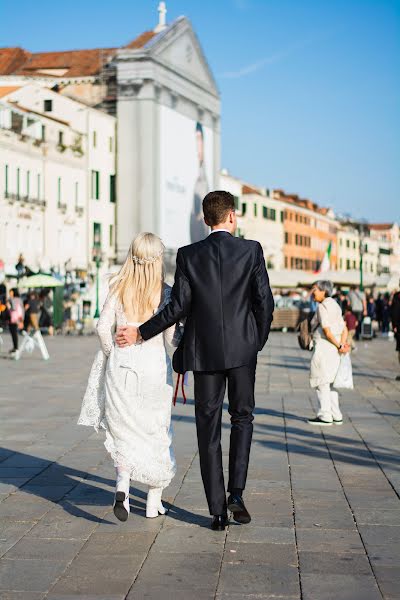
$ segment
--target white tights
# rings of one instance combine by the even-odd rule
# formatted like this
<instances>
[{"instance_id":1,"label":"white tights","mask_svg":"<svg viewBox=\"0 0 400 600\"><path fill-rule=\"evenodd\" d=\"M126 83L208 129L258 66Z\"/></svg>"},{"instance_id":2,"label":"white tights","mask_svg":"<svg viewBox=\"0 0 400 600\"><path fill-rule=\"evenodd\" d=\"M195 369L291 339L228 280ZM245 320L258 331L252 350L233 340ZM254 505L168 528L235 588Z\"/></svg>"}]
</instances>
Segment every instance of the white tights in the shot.
<instances>
[{"instance_id":1,"label":"white tights","mask_svg":"<svg viewBox=\"0 0 400 600\"><path fill-rule=\"evenodd\" d=\"M158 487L149 486L147 499L146 512L146 517L155 517L166 512L161 500L163 488ZM116 491L123 491L127 497L129 497L130 481L130 471L126 468L122 466L118 466L116 469Z\"/></svg>"},{"instance_id":2,"label":"white tights","mask_svg":"<svg viewBox=\"0 0 400 600\"><path fill-rule=\"evenodd\" d=\"M122 491L129 495L130 481L130 474L129 470L124 467L118 466L116 469L116 474L117 478L116 483L116 491Z\"/></svg>"},{"instance_id":3,"label":"white tights","mask_svg":"<svg viewBox=\"0 0 400 600\"><path fill-rule=\"evenodd\" d=\"M331 390L331 384L327 383L319 385L316 389L319 402L320 406L318 412L318 416L325 421L342 420L342 414L340 410L339 403L339 397L336 391Z\"/></svg>"}]
</instances>

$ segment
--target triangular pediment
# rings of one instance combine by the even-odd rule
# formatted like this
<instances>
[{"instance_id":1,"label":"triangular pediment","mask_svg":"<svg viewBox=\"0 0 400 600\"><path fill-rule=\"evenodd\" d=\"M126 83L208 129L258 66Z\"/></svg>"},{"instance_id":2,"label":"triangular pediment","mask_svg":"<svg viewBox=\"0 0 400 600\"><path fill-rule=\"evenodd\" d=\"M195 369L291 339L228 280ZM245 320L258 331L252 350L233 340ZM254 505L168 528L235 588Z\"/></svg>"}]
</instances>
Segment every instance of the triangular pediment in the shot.
<instances>
[{"instance_id":1,"label":"triangular pediment","mask_svg":"<svg viewBox=\"0 0 400 600\"><path fill-rule=\"evenodd\" d=\"M151 54L167 64L177 71L182 73L187 77L201 84L214 94L219 95L218 89L212 73L202 49L199 41L193 29L189 20L185 17L181 17L165 30L154 38L148 48Z\"/></svg>"}]
</instances>

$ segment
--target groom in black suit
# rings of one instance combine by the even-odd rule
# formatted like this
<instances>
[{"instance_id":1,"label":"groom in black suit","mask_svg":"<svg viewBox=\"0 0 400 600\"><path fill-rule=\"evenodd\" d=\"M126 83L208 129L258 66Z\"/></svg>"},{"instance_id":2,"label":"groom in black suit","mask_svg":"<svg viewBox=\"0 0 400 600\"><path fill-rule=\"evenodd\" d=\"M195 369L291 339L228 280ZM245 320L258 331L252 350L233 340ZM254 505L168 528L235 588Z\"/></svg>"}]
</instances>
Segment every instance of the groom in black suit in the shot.
<instances>
[{"instance_id":1,"label":"groom in black suit","mask_svg":"<svg viewBox=\"0 0 400 600\"><path fill-rule=\"evenodd\" d=\"M273 316L274 304L262 249L258 242L234 237L237 224L233 195L224 191L215 191L207 194L203 201L204 220L211 228L211 234L204 240L179 249L177 255L175 279L170 302L164 309L137 329L133 327L122 328L117 334L117 343L122 346L150 339L184 318L186 322L183 338L174 356L174 367L177 372L193 371L196 422L202 478L210 512L213 516L212 529L224 530L227 523L227 508L232 511L234 520L247 524L251 519L243 501L242 495L246 482L253 427L254 389L257 355L267 341ZM228 385L229 412L231 420L228 491L230 495L227 503L223 473L221 445L221 417L226 385Z\"/></svg>"}]
</instances>

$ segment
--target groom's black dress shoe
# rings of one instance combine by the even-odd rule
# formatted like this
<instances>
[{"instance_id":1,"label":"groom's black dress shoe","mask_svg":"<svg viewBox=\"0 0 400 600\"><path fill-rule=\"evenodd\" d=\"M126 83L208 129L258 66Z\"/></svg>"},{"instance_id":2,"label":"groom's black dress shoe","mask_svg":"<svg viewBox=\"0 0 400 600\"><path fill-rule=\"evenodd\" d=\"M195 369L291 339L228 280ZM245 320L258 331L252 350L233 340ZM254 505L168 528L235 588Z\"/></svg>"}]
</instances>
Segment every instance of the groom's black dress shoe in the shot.
<instances>
[{"instance_id":1,"label":"groom's black dress shoe","mask_svg":"<svg viewBox=\"0 0 400 600\"><path fill-rule=\"evenodd\" d=\"M245 505L241 496L237 495L231 494L228 499L228 509L233 513L233 519L237 522L243 524L248 524L251 520L251 516L247 510Z\"/></svg>"},{"instance_id":2,"label":"groom's black dress shoe","mask_svg":"<svg viewBox=\"0 0 400 600\"><path fill-rule=\"evenodd\" d=\"M218 515L214 516L211 525L211 529L215 531L224 531L226 527L228 524L228 519L227 514L221 514L223 515Z\"/></svg>"}]
</instances>

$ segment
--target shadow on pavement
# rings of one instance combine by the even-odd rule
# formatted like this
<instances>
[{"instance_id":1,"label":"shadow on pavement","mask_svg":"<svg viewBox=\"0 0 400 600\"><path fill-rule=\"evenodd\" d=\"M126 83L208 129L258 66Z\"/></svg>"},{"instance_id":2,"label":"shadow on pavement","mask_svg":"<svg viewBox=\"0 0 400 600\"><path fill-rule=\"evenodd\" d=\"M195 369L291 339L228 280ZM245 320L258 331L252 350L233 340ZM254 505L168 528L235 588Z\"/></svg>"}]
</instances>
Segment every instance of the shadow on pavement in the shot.
<instances>
[{"instance_id":1,"label":"shadow on pavement","mask_svg":"<svg viewBox=\"0 0 400 600\"><path fill-rule=\"evenodd\" d=\"M259 444L270 450L279 451L286 450L286 443L265 439L265 436L277 436L281 438L286 429L290 452L302 455L313 456L331 461L324 439L320 434L320 429L306 424L307 417L285 411L256 407L254 411L255 416L253 442ZM329 441L329 448L335 461L356 465L370 467L376 467L376 462L383 467L389 467L393 470L400 470L398 457L394 455L392 450L383 446L374 445L370 451L365 445L363 441L333 433L339 429L336 425L324 431ZM193 414L185 415L173 415L171 420L195 424L195 418ZM267 415L273 418L270 423L261 423L257 421L257 415ZM305 425L306 429L291 425L290 421L296 421ZM274 418L282 419L284 416L286 423L278 424L274 423ZM230 431L230 423L222 422L222 428ZM224 401L223 409L228 410L228 403ZM186 404L193 405L192 399ZM370 414L375 414L372 409Z\"/></svg>"},{"instance_id":2,"label":"shadow on pavement","mask_svg":"<svg viewBox=\"0 0 400 600\"><path fill-rule=\"evenodd\" d=\"M28 479L25 483L21 483L16 490L9 495L21 491L52 502L74 517L80 518L97 523L116 524L116 522L107 520L104 516L99 516L88 511L87 506L111 508L114 500L114 489L110 490L106 487L114 488L115 480L106 478L96 474L87 472L21 452L0 448L0 456L4 457L0 465L0 484L18 485L18 480ZM164 501L169 517L178 521L197 524L202 527L209 527L209 519ZM135 517L145 518L146 492L132 486L130 487L131 497L130 503ZM26 475L30 471L32 476ZM95 484L102 484L103 488Z\"/></svg>"}]
</instances>

